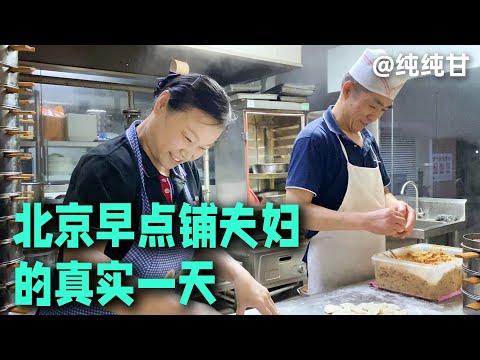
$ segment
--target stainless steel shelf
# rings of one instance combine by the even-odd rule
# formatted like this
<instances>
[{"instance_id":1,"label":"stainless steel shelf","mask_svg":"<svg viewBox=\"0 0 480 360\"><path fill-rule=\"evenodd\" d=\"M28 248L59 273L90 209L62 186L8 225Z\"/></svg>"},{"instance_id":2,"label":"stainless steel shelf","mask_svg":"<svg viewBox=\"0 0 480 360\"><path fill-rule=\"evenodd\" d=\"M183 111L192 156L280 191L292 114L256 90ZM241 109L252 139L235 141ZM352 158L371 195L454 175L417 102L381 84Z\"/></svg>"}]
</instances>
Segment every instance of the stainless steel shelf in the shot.
<instances>
[{"instance_id":1,"label":"stainless steel shelf","mask_svg":"<svg viewBox=\"0 0 480 360\"><path fill-rule=\"evenodd\" d=\"M259 174L249 173L250 179L271 179L286 178L288 174L287 172L283 173L263 173Z\"/></svg>"},{"instance_id":2,"label":"stainless steel shelf","mask_svg":"<svg viewBox=\"0 0 480 360\"><path fill-rule=\"evenodd\" d=\"M68 141L45 141L45 142L48 147L52 147L75 148L90 148L95 147L101 143L102 142L88 142ZM35 146L35 142L33 141L21 141L20 143L20 147L25 148L34 148Z\"/></svg>"},{"instance_id":3,"label":"stainless steel shelf","mask_svg":"<svg viewBox=\"0 0 480 360\"><path fill-rule=\"evenodd\" d=\"M236 100L231 102L232 106L234 110L241 109L250 109L273 110L286 110L303 112L305 111L309 111L309 103L298 103L278 101L260 100L244 99Z\"/></svg>"}]
</instances>

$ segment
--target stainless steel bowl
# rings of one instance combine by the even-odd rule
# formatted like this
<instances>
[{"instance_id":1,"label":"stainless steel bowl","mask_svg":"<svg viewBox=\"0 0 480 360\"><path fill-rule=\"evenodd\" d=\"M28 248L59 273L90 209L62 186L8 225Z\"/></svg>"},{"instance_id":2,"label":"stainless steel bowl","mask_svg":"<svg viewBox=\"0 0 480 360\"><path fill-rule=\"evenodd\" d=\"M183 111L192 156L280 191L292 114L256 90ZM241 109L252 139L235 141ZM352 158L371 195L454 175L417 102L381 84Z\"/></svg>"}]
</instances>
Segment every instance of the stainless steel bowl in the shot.
<instances>
[{"instance_id":1,"label":"stainless steel bowl","mask_svg":"<svg viewBox=\"0 0 480 360\"><path fill-rule=\"evenodd\" d=\"M254 174L269 174L280 173L284 173L288 172L289 164L290 163L266 163L264 164L253 164L252 166L252 170Z\"/></svg>"},{"instance_id":2,"label":"stainless steel bowl","mask_svg":"<svg viewBox=\"0 0 480 360\"><path fill-rule=\"evenodd\" d=\"M473 251L480 251L480 233L471 233L463 235L463 244L468 247L476 250Z\"/></svg>"},{"instance_id":3,"label":"stainless steel bowl","mask_svg":"<svg viewBox=\"0 0 480 360\"><path fill-rule=\"evenodd\" d=\"M273 191L271 192L266 192L258 194L259 199L262 203L271 202L275 204L281 204L285 203L286 195L285 191Z\"/></svg>"}]
</instances>

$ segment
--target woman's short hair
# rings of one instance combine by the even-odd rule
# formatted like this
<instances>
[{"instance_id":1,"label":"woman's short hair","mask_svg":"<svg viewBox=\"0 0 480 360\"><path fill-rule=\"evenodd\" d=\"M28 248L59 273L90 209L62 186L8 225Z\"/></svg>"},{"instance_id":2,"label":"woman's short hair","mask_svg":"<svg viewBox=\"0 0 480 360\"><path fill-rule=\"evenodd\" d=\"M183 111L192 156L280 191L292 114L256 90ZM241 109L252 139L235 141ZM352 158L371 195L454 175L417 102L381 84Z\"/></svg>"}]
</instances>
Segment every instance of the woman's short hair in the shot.
<instances>
[{"instance_id":1,"label":"woman's short hair","mask_svg":"<svg viewBox=\"0 0 480 360\"><path fill-rule=\"evenodd\" d=\"M235 116L231 106L229 98L224 89L212 78L206 75L193 73L183 75L171 72L168 76L159 79L154 92L154 96L155 100L163 91L168 90L170 93L170 99L167 106L174 111L185 111L193 108L201 110L213 117L218 123L226 127L235 120Z\"/></svg>"}]
</instances>

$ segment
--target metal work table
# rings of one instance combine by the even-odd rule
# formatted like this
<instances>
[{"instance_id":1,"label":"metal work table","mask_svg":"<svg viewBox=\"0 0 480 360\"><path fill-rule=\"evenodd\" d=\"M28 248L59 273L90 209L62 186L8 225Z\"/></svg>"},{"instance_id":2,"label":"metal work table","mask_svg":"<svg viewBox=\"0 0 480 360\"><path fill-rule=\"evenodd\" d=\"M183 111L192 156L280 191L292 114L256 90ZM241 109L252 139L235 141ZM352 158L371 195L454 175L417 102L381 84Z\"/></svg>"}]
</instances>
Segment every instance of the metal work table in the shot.
<instances>
[{"instance_id":1,"label":"metal work table","mask_svg":"<svg viewBox=\"0 0 480 360\"><path fill-rule=\"evenodd\" d=\"M368 302L383 303L393 303L408 311L408 315L463 315L463 300L461 294L439 303L420 299L371 287L368 281L343 287L326 292L308 296L299 296L283 301L275 303L282 315L325 315L323 310L326 304L332 304L336 305L349 302L355 304ZM253 315L259 314L256 309L250 309L244 313Z\"/></svg>"}]
</instances>

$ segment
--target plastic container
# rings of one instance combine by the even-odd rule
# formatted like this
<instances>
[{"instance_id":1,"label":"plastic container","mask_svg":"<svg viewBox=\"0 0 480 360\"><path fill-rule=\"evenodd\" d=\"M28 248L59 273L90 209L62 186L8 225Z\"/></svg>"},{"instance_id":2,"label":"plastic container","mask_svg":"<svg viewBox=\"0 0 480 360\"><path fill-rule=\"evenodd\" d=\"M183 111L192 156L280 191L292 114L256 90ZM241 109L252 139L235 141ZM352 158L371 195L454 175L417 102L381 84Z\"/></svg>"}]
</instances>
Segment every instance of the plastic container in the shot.
<instances>
[{"instance_id":1,"label":"plastic container","mask_svg":"<svg viewBox=\"0 0 480 360\"><path fill-rule=\"evenodd\" d=\"M93 114L84 114L68 113L66 124L66 131L67 137L69 141L79 141L92 142L96 140L98 132L97 131L97 117Z\"/></svg>"},{"instance_id":2,"label":"plastic container","mask_svg":"<svg viewBox=\"0 0 480 360\"><path fill-rule=\"evenodd\" d=\"M453 293L461 288L463 279L462 258L455 258L454 260L436 265L425 264L393 258L389 250L372 256L372 261L375 268L375 276L377 287L388 290L430 300L436 300L443 296ZM463 250L460 248L427 244L417 244L410 246L404 247L392 250L396 256L406 255L409 251L438 251L442 250L452 255L460 254Z\"/></svg>"}]
</instances>

